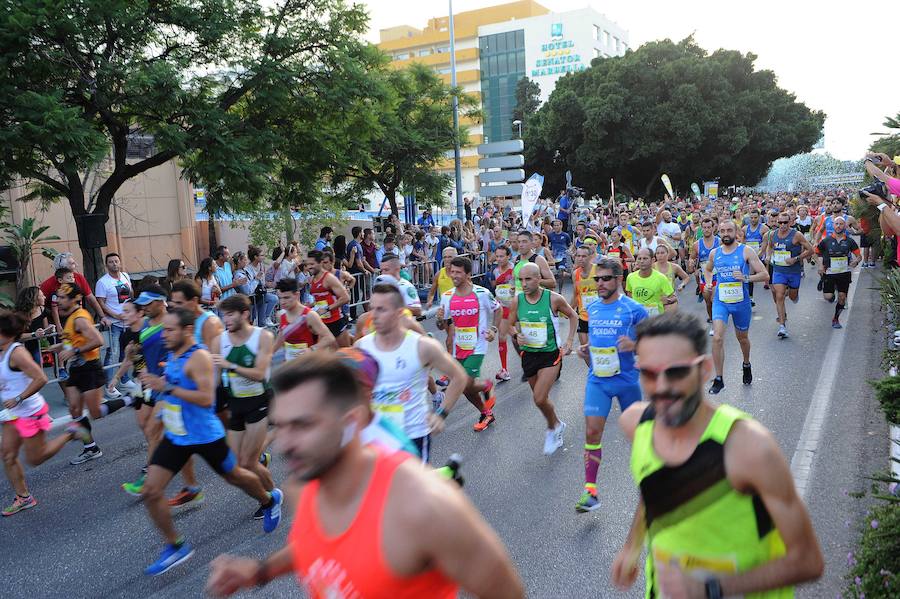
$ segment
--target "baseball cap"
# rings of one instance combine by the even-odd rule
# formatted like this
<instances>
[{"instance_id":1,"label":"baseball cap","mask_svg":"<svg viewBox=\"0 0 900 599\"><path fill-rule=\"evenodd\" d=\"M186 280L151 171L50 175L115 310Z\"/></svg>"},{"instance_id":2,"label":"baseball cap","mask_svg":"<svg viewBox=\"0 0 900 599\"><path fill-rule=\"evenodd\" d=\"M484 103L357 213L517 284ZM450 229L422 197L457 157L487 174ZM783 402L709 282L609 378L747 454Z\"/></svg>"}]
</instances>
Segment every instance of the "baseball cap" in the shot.
<instances>
[{"instance_id":1,"label":"baseball cap","mask_svg":"<svg viewBox=\"0 0 900 599\"><path fill-rule=\"evenodd\" d=\"M373 282L374 285L386 284L391 285L399 289L400 285L398 279L392 275L386 274L381 274L376 277Z\"/></svg>"},{"instance_id":2,"label":"baseball cap","mask_svg":"<svg viewBox=\"0 0 900 599\"><path fill-rule=\"evenodd\" d=\"M142 291L139 296L134 302L137 305L143 306L156 301L165 301L167 300L166 296L148 291Z\"/></svg>"}]
</instances>

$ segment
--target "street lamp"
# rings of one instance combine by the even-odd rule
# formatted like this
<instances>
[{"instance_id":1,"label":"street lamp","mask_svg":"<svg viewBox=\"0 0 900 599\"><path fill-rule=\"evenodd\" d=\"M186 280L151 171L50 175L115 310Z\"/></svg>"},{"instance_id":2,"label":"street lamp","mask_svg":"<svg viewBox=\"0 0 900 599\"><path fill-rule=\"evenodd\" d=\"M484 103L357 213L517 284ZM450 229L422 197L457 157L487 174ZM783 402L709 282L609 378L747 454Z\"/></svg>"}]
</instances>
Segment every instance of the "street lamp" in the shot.
<instances>
[{"instance_id":1,"label":"street lamp","mask_svg":"<svg viewBox=\"0 0 900 599\"><path fill-rule=\"evenodd\" d=\"M513 126L518 128L518 137L522 139L522 121L517 119L512 121Z\"/></svg>"},{"instance_id":2,"label":"street lamp","mask_svg":"<svg viewBox=\"0 0 900 599\"><path fill-rule=\"evenodd\" d=\"M454 21L452 0L448 0L449 6L449 24L451 75L451 86L455 89L452 100L453 116L453 126L455 139L454 148L454 166L457 216L460 220L464 220L464 209L462 195L461 166L459 135L459 99L456 91L457 81L455 51L455 42Z\"/></svg>"}]
</instances>

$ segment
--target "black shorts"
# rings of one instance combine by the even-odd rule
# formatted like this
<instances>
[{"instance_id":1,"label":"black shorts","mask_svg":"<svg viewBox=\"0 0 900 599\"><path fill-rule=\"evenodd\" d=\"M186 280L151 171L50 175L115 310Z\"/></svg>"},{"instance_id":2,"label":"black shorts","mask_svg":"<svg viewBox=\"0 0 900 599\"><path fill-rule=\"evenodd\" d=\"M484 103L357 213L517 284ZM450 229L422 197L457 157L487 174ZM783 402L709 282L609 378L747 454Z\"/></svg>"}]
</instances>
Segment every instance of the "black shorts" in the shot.
<instances>
[{"instance_id":1,"label":"black shorts","mask_svg":"<svg viewBox=\"0 0 900 599\"><path fill-rule=\"evenodd\" d=\"M833 294L836 290L840 293L847 293L851 282L851 275L850 271L845 273L831 274L825 276L823 286L823 293L828 294Z\"/></svg>"},{"instance_id":2,"label":"black shorts","mask_svg":"<svg viewBox=\"0 0 900 599\"><path fill-rule=\"evenodd\" d=\"M229 409L229 405L230 395L224 386L221 383L217 385L215 393L215 411L217 414Z\"/></svg>"},{"instance_id":3,"label":"black shorts","mask_svg":"<svg viewBox=\"0 0 900 599\"><path fill-rule=\"evenodd\" d=\"M859 247L863 248L874 247L868 235L864 233L860 235L860 240Z\"/></svg>"},{"instance_id":4,"label":"black shorts","mask_svg":"<svg viewBox=\"0 0 900 599\"><path fill-rule=\"evenodd\" d=\"M101 388L106 385L106 377L100 359L89 361L82 365L72 367L68 369L68 379L63 382L63 386L71 386L76 388L82 393Z\"/></svg>"},{"instance_id":5,"label":"black shorts","mask_svg":"<svg viewBox=\"0 0 900 599\"><path fill-rule=\"evenodd\" d=\"M544 352L536 352L522 351L521 353L523 376L527 379L538 374L539 370L556 366L561 363L561 355L558 349L557 350Z\"/></svg>"},{"instance_id":6,"label":"black shorts","mask_svg":"<svg viewBox=\"0 0 900 599\"><path fill-rule=\"evenodd\" d=\"M190 445L178 445L172 442L167 436L163 436L151 458L150 464L164 468L173 473L179 472L194 453L200 455L214 471L223 476L231 472L237 466L237 460L235 455L230 449L224 437L210 443Z\"/></svg>"},{"instance_id":7,"label":"black shorts","mask_svg":"<svg viewBox=\"0 0 900 599\"><path fill-rule=\"evenodd\" d=\"M589 333L589 321L579 319L578 324L577 332L580 333Z\"/></svg>"},{"instance_id":8,"label":"black shorts","mask_svg":"<svg viewBox=\"0 0 900 599\"><path fill-rule=\"evenodd\" d=\"M341 318L333 322L329 323L325 323L326 327L331 331L332 335L336 338L347 328L348 324L347 318L342 316Z\"/></svg>"},{"instance_id":9,"label":"black shorts","mask_svg":"<svg viewBox=\"0 0 900 599\"><path fill-rule=\"evenodd\" d=\"M242 431L246 430L246 425L259 422L268 416L268 408L273 395L272 391L268 390L266 393L260 396L245 398L236 398L229 396L228 400L230 409L230 417L228 425L228 429L232 431Z\"/></svg>"}]
</instances>

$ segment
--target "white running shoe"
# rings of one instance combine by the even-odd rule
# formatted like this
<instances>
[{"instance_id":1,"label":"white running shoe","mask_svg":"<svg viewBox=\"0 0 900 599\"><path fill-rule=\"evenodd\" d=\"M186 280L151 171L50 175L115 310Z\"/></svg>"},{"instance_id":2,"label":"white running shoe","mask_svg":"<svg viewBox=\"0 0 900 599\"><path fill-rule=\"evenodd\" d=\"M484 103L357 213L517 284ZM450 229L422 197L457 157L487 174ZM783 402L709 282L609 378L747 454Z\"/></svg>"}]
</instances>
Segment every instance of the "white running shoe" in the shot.
<instances>
[{"instance_id":1,"label":"white running shoe","mask_svg":"<svg viewBox=\"0 0 900 599\"><path fill-rule=\"evenodd\" d=\"M708 336L713 337L714 335L714 328L710 327L712 328L709 329Z\"/></svg>"},{"instance_id":2,"label":"white running shoe","mask_svg":"<svg viewBox=\"0 0 900 599\"><path fill-rule=\"evenodd\" d=\"M564 433L566 429L566 424L560 420L554 430L548 430L546 433L543 453L548 456L553 454L558 449L564 445Z\"/></svg>"},{"instance_id":3,"label":"white running shoe","mask_svg":"<svg viewBox=\"0 0 900 599\"><path fill-rule=\"evenodd\" d=\"M122 397L122 393L118 389L114 388L110 389L108 386L104 388L104 392L107 399L116 400L114 399L119 399Z\"/></svg>"},{"instance_id":4,"label":"white running shoe","mask_svg":"<svg viewBox=\"0 0 900 599\"><path fill-rule=\"evenodd\" d=\"M788 335L785 325L781 324L778 329L777 336L782 339L787 337Z\"/></svg>"}]
</instances>

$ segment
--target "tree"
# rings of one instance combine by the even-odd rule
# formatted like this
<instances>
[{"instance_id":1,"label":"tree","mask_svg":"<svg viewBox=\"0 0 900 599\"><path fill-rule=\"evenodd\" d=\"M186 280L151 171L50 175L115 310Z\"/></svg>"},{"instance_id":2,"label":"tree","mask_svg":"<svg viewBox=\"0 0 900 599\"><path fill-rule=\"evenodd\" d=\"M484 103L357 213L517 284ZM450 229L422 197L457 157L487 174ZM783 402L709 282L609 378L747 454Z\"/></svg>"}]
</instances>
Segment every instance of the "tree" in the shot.
<instances>
[{"instance_id":1,"label":"tree","mask_svg":"<svg viewBox=\"0 0 900 599\"><path fill-rule=\"evenodd\" d=\"M881 135L870 147L870 151L886 154L892 158L900 155L900 133L878 133L872 135ZM883 125L890 130L900 130L900 112L894 117L887 117Z\"/></svg>"},{"instance_id":2,"label":"tree","mask_svg":"<svg viewBox=\"0 0 900 599\"><path fill-rule=\"evenodd\" d=\"M537 111L540 106L540 96L541 90L539 84L531 80L527 77L522 77L517 81L515 93L516 103L512 113L512 119L522 121L523 132L530 119Z\"/></svg>"},{"instance_id":3,"label":"tree","mask_svg":"<svg viewBox=\"0 0 900 599\"><path fill-rule=\"evenodd\" d=\"M64 199L77 220L90 213L107 219L115 194L127 180L177 157L182 160L189 178L207 184L212 198L259 197L273 168L272 157L278 134L264 120L243 118L248 114L260 114L290 90L311 89L329 79L366 29L364 9L338 0L281 0L263 5L255 0L157 2L144 0L58 0L49 6L45 0L21 0L0 13L0 182L8 187L23 177L32 188L31 198ZM90 279L103 270L98 253L84 265ZM146 142L145 152L134 153L139 141ZM83 230L79 226L79 241L84 248Z\"/></svg>"},{"instance_id":4,"label":"tree","mask_svg":"<svg viewBox=\"0 0 900 599\"><path fill-rule=\"evenodd\" d=\"M752 185L761 179L775 159L808 151L820 137L825 115L796 101L794 95L780 88L772 71L754 71L755 55L719 49L710 55L688 38L676 44L669 40L648 43L622 57L594 59L589 69L561 77L549 99L534 116L525 133L526 166L545 175L545 189L562 188L564 171L571 169L576 184L605 190L610 178L615 178L616 186L640 197L661 191L660 174L667 173L675 184L685 187L689 181L718 177L722 185Z\"/></svg>"},{"instance_id":5,"label":"tree","mask_svg":"<svg viewBox=\"0 0 900 599\"><path fill-rule=\"evenodd\" d=\"M12 224L3 224L2 229L5 234L4 242L10 248L18 263L16 287L19 292L31 284L30 263L35 246L60 239L57 235L43 235L50 229L49 225L35 227L35 218L24 218L20 225ZM51 257L55 254L49 248L41 247L41 253Z\"/></svg>"},{"instance_id":6,"label":"tree","mask_svg":"<svg viewBox=\"0 0 900 599\"><path fill-rule=\"evenodd\" d=\"M344 171L340 179L351 184L345 191L348 195L364 195L376 187L388 198L392 214L398 214L396 195L400 189L413 190L419 202L439 202L450 184L450 177L435 170L448 151L454 147L455 137L452 116L452 99L454 94L459 94L460 109L464 114L477 118L474 99L448 86L428 67L415 63L405 70L384 68L372 75L382 83L382 88L369 107L376 119L374 126L377 133L366 153ZM459 128L460 145L465 145L469 134L463 126Z\"/></svg>"}]
</instances>

